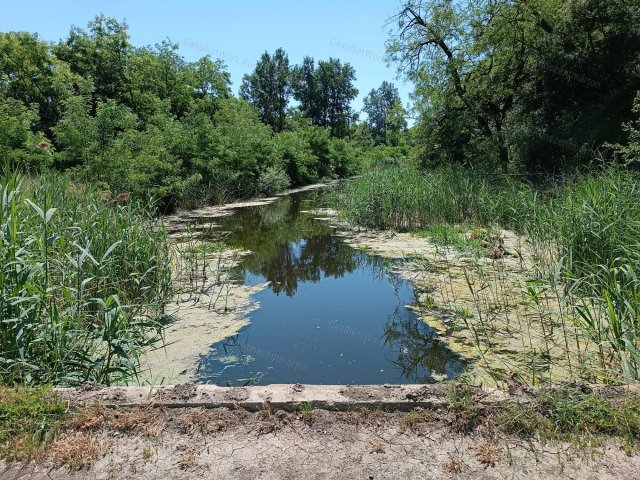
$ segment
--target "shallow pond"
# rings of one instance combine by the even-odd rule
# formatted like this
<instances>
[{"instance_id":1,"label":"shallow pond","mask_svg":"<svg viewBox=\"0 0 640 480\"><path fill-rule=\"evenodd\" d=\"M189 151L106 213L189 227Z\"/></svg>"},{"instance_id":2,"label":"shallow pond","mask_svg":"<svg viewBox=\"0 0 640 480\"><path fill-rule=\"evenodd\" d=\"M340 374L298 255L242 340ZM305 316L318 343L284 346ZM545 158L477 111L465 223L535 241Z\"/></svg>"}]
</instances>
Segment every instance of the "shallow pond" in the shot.
<instances>
[{"instance_id":1,"label":"shallow pond","mask_svg":"<svg viewBox=\"0 0 640 480\"><path fill-rule=\"evenodd\" d=\"M236 269L237 281L252 285L269 282L269 286L253 296L261 306L249 315L250 323L236 335L212 345L209 352L201 357L196 382L222 385L285 383L345 384L391 383L428 383L458 377L464 368L460 358L439 341L434 330L418 318L407 306L414 302L414 293L409 283L393 274L392 262L352 248L345 244L326 221L316 219L304 210L318 207L323 193L315 191L284 196L272 204L238 209L233 215L216 220L228 234L226 244L251 252Z\"/></svg>"}]
</instances>

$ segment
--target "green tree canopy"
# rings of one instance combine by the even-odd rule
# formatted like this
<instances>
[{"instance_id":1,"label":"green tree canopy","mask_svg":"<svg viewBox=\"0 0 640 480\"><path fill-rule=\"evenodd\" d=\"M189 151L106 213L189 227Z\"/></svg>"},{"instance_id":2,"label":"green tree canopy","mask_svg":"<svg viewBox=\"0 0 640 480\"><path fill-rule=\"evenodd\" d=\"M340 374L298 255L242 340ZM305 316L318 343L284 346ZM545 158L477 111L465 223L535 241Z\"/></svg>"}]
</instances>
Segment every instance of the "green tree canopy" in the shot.
<instances>
[{"instance_id":1,"label":"green tree canopy","mask_svg":"<svg viewBox=\"0 0 640 480\"><path fill-rule=\"evenodd\" d=\"M240 96L248 101L258 109L262 121L272 127L275 132L279 132L284 129L289 99L291 95L289 60L283 49L278 48L272 56L267 52L263 53L252 73L244 76L240 91Z\"/></svg>"},{"instance_id":2,"label":"green tree canopy","mask_svg":"<svg viewBox=\"0 0 640 480\"><path fill-rule=\"evenodd\" d=\"M379 88L371 90L368 95L364 98L364 105L363 110L367 115L367 123L373 134L376 144L385 143L400 131L406 128L406 121L403 114L404 113L399 94L397 89L391 82L383 81ZM391 130L388 140L387 138L387 129Z\"/></svg>"},{"instance_id":3,"label":"green tree canopy","mask_svg":"<svg viewBox=\"0 0 640 480\"><path fill-rule=\"evenodd\" d=\"M353 112L349 104L357 96L358 91L353 85L355 78L355 71L349 63L342 64L338 59L331 58L326 61L319 61L316 69L313 58L306 57L301 65L293 68L293 91L295 99L299 101L301 111L311 119L313 125L330 128L332 136L343 137L348 133L349 127L353 120Z\"/></svg>"}]
</instances>

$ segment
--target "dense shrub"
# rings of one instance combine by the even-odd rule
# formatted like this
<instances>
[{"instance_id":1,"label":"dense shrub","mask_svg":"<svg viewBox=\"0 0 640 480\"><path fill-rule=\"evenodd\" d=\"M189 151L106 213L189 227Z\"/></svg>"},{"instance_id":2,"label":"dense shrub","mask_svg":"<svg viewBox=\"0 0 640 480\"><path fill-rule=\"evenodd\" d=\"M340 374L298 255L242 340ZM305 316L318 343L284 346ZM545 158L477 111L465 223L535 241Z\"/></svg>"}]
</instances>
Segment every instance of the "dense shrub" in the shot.
<instances>
[{"instance_id":1,"label":"dense shrub","mask_svg":"<svg viewBox=\"0 0 640 480\"><path fill-rule=\"evenodd\" d=\"M170 274L167 255L166 236L160 224L151 217L148 208L123 196L112 199L92 188L67 182L56 177L24 178L14 174L6 174L1 181L2 200L0 206L0 382L5 383L34 383L73 384L88 381L110 383L124 380L138 373L139 356L143 349L158 339L159 323L170 288Z\"/></svg>"}]
</instances>

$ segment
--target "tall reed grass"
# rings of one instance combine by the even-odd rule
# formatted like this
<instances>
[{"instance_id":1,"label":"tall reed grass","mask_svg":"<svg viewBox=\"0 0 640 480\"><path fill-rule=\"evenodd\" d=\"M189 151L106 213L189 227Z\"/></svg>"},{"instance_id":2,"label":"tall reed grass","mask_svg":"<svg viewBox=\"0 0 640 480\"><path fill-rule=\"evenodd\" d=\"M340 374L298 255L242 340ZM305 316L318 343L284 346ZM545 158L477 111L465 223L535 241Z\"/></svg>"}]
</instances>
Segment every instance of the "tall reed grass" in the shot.
<instances>
[{"instance_id":1,"label":"tall reed grass","mask_svg":"<svg viewBox=\"0 0 640 480\"><path fill-rule=\"evenodd\" d=\"M171 288L165 231L146 206L121 199L113 202L89 186L72 184L57 176L27 178L15 173L6 173L0 180L0 382L7 384L51 384L64 385L92 381L108 384L123 381L138 374L140 353L160 338L161 326L160 322Z\"/></svg>"},{"instance_id":2,"label":"tall reed grass","mask_svg":"<svg viewBox=\"0 0 640 480\"><path fill-rule=\"evenodd\" d=\"M603 172L554 179L540 189L516 177L483 175L458 167L447 167L425 172L408 165L396 167L375 170L346 184L336 199L337 206L350 222L372 228L408 230L444 225L491 226L512 230L524 236L534 251L537 262L539 280L548 282L547 290L559 292L563 304L561 326L569 319L573 331L594 344L599 354L599 367L609 375L629 381L640 379L640 196L637 174L615 168Z\"/></svg>"}]
</instances>

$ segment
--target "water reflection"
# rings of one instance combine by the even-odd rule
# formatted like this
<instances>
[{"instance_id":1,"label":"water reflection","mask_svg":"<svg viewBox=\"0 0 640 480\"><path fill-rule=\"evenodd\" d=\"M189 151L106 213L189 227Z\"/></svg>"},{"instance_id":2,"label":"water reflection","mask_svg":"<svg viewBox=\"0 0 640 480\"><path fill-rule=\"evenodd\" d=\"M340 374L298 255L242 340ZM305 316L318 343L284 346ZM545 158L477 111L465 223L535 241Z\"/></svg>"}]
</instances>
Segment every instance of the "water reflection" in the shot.
<instances>
[{"instance_id":1,"label":"water reflection","mask_svg":"<svg viewBox=\"0 0 640 480\"><path fill-rule=\"evenodd\" d=\"M318 205L316 193L286 197L270 205L240 209L235 215L218 220L229 233L226 240L231 246L253 251L238 268L238 276L244 283L270 282L269 287L254 296L261 306L250 315L251 323L237 335L213 345L208 355L202 356L198 382L226 385L240 385L252 383L298 383L339 384L391 383L430 383L459 376L463 368L460 359L439 342L435 331L423 322L407 306L414 302L413 290L407 282L391 274L388 261L351 248L334 235L333 227L300 211Z\"/></svg>"},{"instance_id":2,"label":"water reflection","mask_svg":"<svg viewBox=\"0 0 640 480\"><path fill-rule=\"evenodd\" d=\"M385 328L384 336L387 343L398 354L394 362L402 372L402 376L412 383L433 383L440 380L457 378L462 372L463 368L458 356L442 345L435 329L431 327L414 315L388 324Z\"/></svg>"},{"instance_id":3,"label":"water reflection","mask_svg":"<svg viewBox=\"0 0 640 480\"><path fill-rule=\"evenodd\" d=\"M304 204L309 206L312 200L299 194L283 198L274 204L259 207L240 209L235 215L221 219L222 228L230 232L227 242L232 246L249 250L253 252L243 263L241 273L245 274L249 272L270 282L270 289L277 294L284 293L291 298L296 292L299 282L319 282L323 276L338 278L357 269L364 264L376 263L373 257L362 254L355 254L353 250L333 235L335 230L325 222L316 220L310 215L299 214Z\"/></svg>"}]
</instances>

